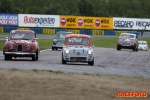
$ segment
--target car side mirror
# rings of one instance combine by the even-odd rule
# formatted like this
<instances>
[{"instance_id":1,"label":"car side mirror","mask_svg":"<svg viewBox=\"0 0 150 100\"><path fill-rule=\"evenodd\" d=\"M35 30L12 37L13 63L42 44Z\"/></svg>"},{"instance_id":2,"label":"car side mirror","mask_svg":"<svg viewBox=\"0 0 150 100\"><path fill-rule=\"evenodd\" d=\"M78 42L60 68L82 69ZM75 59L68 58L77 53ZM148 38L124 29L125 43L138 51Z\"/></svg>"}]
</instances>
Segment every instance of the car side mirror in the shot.
<instances>
[{"instance_id":1,"label":"car side mirror","mask_svg":"<svg viewBox=\"0 0 150 100\"><path fill-rule=\"evenodd\" d=\"M94 44L93 47L94 49Z\"/></svg>"}]
</instances>

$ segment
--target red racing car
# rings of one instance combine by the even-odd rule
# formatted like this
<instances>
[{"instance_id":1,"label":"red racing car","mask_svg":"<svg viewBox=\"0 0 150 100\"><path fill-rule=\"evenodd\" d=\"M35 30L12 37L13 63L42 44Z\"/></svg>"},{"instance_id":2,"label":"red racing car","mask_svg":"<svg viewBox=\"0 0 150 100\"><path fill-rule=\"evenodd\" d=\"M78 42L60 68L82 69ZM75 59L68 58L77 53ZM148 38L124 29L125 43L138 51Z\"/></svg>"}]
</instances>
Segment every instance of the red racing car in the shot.
<instances>
[{"instance_id":1,"label":"red racing car","mask_svg":"<svg viewBox=\"0 0 150 100\"><path fill-rule=\"evenodd\" d=\"M3 53L5 61L6 60L11 60L13 56L14 58L21 57L31 57L32 59L32 61L38 60L39 58L40 49L37 41L35 40L37 39L36 36L35 32L31 30L12 30L7 38L3 48Z\"/></svg>"}]
</instances>

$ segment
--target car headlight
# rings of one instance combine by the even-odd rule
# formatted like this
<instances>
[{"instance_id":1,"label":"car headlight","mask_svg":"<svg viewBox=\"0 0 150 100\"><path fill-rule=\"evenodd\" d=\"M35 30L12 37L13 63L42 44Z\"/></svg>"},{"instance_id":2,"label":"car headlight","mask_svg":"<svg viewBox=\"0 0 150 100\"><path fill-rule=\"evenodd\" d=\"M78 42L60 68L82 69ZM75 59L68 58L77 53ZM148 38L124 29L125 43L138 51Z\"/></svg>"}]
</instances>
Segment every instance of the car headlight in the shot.
<instances>
[{"instance_id":1,"label":"car headlight","mask_svg":"<svg viewBox=\"0 0 150 100\"><path fill-rule=\"evenodd\" d=\"M29 44L25 47L28 49L30 49L30 45Z\"/></svg>"},{"instance_id":2,"label":"car headlight","mask_svg":"<svg viewBox=\"0 0 150 100\"><path fill-rule=\"evenodd\" d=\"M92 51L90 50L88 50L88 54L92 54Z\"/></svg>"},{"instance_id":3,"label":"car headlight","mask_svg":"<svg viewBox=\"0 0 150 100\"><path fill-rule=\"evenodd\" d=\"M13 44L10 44L9 47L11 49L14 47Z\"/></svg>"},{"instance_id":4,"label":"car headlight","mask_svg":"<svg viewBox=\"0 0 150 100\"><path fill-rule=\"evenodd\" d=\"M69 53L69 49L66 49L65 52L67 55Z\"/></svg>"},{"instance_id":5,"label":"car headlight","mask_svg":"<svg viewBox=\"0 0 150 100\"><path fill-rule=\"evenodd\" d=\"M56 42L56 39L53 39L54 42Z\"/></svg>"}]
</instances>

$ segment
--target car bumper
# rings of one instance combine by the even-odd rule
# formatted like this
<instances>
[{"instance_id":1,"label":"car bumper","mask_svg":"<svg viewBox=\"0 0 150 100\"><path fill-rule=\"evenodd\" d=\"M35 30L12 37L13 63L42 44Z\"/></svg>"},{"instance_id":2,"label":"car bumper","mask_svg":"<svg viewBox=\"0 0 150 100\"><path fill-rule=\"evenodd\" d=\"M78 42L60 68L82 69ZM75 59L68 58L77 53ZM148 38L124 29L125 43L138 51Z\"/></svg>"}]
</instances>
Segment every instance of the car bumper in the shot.
<instances>
[{"instance_id":1,"label":"car bumper","mask_svg":"<svg viewBox=\"0 0 150 100\"><path fill-rule=\"evenodd\" d=\"M52 45L53 48L63 48L63 45Z\"/></svg>"},{"instance_id":2,"label":"car bumper","mask_svg":"<svg viewBox=\"0 0 150 100\"><path fill-rule=\"evenodd\" d=\"M27 56L28 57L29 56L36 55L36 53L28 52L5 52L2 54L6 55L17 56Z\"/></svg>"},{"instance_id":3,"label":"car bumper","mask_svg":"<svg viewBox=\"0 0 150 100\"><path fill-rule=\"evenodd\" d=\"M138 50L144 50L145 51L149 49L147 48L138 48Z\"/></svg>"},{"instance_id":4,"label":"car bumper","mask_svg":"<svg viewBox=\"0 0 150 100\"><path fill-rule=\"evenodd\" d=\"M65 61L70 62L89 62L93 60L93 56L91 55L79 57L73 56L75 57L71 56L71 57L68 55L69 56L65 55L64 57Z\"/></svg>"}]
</instances>

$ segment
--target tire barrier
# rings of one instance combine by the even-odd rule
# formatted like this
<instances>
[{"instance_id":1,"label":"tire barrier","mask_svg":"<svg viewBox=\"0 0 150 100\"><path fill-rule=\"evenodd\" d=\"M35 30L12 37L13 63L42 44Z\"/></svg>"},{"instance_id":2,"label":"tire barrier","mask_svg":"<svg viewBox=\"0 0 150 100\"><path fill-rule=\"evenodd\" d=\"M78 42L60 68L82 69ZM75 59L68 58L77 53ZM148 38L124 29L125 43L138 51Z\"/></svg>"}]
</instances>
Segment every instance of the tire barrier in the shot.
<instances>
[{"instance_id":1,"label":"tire barrier","mask_svg":"<svg viewBox=\"0 0 150 100\"><path fill-rule=\"evenodd\" d=\"M121 33L132 33L137 35L138 37L140 34L140 33L136 31L120 31L106 30L100 30L96 29L98 30L94 29L93 30L87 29L61 29L47 28L33 28L19 27L0 27L0 32L3 33L8 33L12 30L17 30L15 29L22 30L31 30L35 31L36 34L48 34L53 35L57 32L62 31L72 32L74 34L79 34L94 35L109 36L120 36Z\"/></svg>"},{"instance_id":2,"label":"tire barrier","mask_svg":"<svg viewBox=\"0 0 150 100\"><path fill-rule=\"evenodd\" d=\"M63 31L68 32L68 30L66 29L55 29L55 31L56 33L60 31Z\"/></svg>"},{"instance_id":3,"label":"tire barrier","mask_svg":"<svg viewBox=\"0 0 150 100\"><path fill-rule=\"evenodd\" d=\"M16 27L4 27L3 31L4 33L8 33L12 30L16 30L18 28Z\"/></svg>"},{"instance_id":4,"label":"tire barrier","mask_svg":"<svg viewBox=\"0 0 150 100\"><path fill-rule=\"evenodd\" d=\"M137 34L135 35L139 36L139 32L128 31L127 33Z\"/></svg>"},{"instance_id":5,"label":"tire barrier","mask_svg":"<svg viewBox=\"0 0 150 100\"><path fill-rule=\"evenodd\" d=\"M72 32L74 34L80 34L80 30L68 30L68 32Z\"/></svg>"},{"instance_id":6,"label":"tire barrier","mask_svg":"<svg viewBox=\"0 0 150 100\"><path fill-rule=\"evenodd\" d=\"M92 30L85 29L81 29L83 30L80 30L80 34L92 35Z\"/></svg>"},{"instance_id":7,"label":"tire barrier","mask_svg":"<svg viewBox=\"0 0 150 100\"><path fill-rule=\"evenodd\" d=\"M0 33L3 33L3 27L0 27Z\"/></svg>"},{"instance_id":8,"label":"tire barrier","mask_svg":"<svg viewBox=\"0 0 150 100\"><path fill-rule=\"evenodd\" d=\"M115 36L115 32L113 31L105 31L104 34L106 36Z\"/></svg>"},{"instance_id":9,"label":"tire barrier","mask_svg":"<svg viewBox=\"0 0 150 100\"><path fill-rule=\"evenodd\" d=\"M92 30L92 35L102 35L103 37L104 33L104 30Z\"/></svg>"},{"instance_id":10,"label":"tire barrier","mask_svg":"<svg viewBox=\"0 0 150 100\"><path fill-rule=\"evenodd\" d=\"M43 28L43 34L49 34L54 35L55 33L55 29Z\"/></svg>"}]
</instances>

